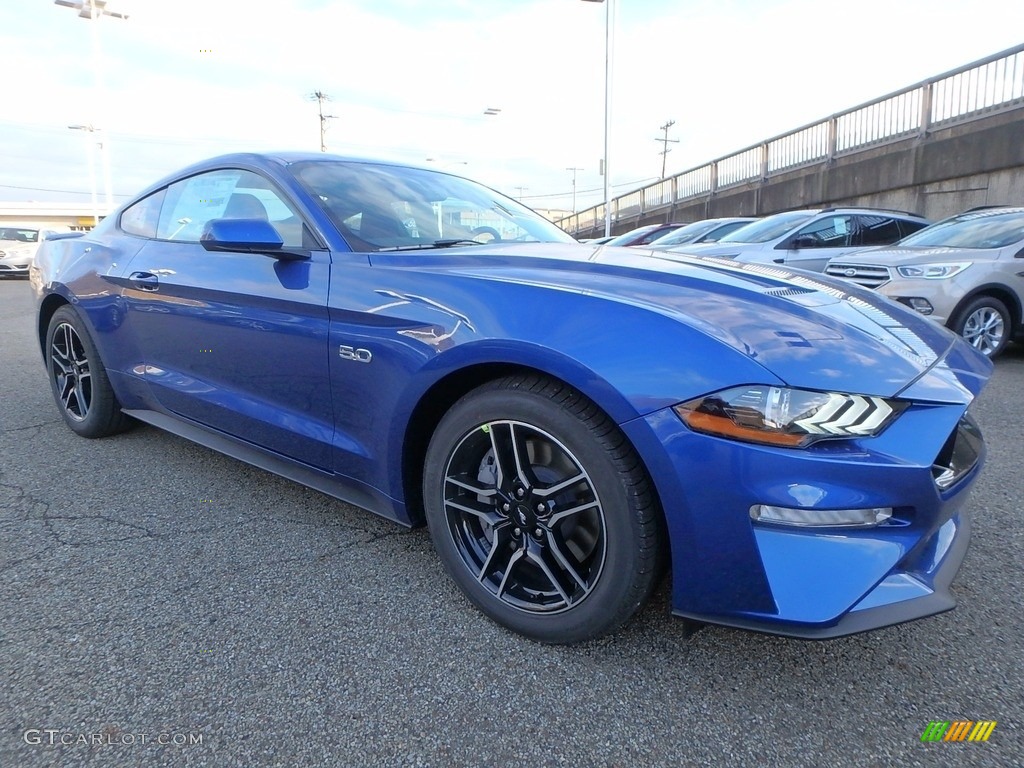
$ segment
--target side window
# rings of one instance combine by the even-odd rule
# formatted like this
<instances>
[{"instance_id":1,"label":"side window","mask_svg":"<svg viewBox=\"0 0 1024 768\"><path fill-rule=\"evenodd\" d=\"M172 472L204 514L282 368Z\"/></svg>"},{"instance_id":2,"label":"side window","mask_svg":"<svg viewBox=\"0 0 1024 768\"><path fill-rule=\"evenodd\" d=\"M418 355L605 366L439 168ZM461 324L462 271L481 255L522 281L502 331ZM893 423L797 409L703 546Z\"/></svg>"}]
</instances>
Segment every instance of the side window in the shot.
<instances>
[{"instance_id":1,"label":"side window","mask_svg":"<svg viewBox=\"0 0 1024 768\"><path fill-rule=\"evenodd\" d=\"M225 169L197 175L168 186L165 203L162 208L157 229L157 238L167 240L197 243L207 222L222 218L247 219L267 219L277 230L287 247L304 247L304 228L301 218L281 197L267 180L255 173L236 169Z\"/></svg>"},{"instance_id":2,"label":"side window","mask_svg":"<svg viewBox=\"0 0 1024 768\"><path fill-rule=\"evenodd\" d=\"M120 222L120 228L126 233L148 238L155 238L157 234L157 226L162 205L166 190L161 190L139 201L125 210L121 215Z\"/></svg>"},{"instance_id":3,"label":"side window","mask_svg":"<svg viewBox=\"0 0 1024 768\"><path fill-rule=\"evenodd\" d=\"M800 248L815 248L842 247L850 245L855 227L854 217L847 215L831 215L817 220L799 230L794 237L790 239L790 243L795 244L798 240Z\"/></svg>"},{"instance_id":4,"label":"side window","mask_svg":"<svg viewBox=\"0 0 1024 768\"><path fill-rule=\"evenodd\" d=\"M922 229L929 225L926 223L910 220L898 220L898 224L900 229L900 238L905 237Z\"/></svg>"},{"instance_id":5,"label":"side window","mask_svg":"<svg viewBox=\"0 0 1024 768\"><path fill-rule=\"evenodd\" d=\"M897 220L890 217L862 215L857 217L858 221L858 234L853 244L867 246L891 244L900 238L901 234Z\"/></svg>"}]
</instances>

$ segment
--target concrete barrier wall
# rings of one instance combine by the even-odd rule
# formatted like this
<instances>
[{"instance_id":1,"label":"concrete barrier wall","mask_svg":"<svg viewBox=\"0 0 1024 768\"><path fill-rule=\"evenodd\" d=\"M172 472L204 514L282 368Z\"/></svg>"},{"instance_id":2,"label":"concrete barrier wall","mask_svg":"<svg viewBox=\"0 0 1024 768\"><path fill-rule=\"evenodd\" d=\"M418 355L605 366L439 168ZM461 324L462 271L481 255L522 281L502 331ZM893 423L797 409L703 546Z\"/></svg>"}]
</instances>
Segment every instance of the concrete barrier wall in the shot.
<instances>
[{"instance_id":1,"label":"concrete barrier wall","mask_svg":"<svg viewBox=\"0 0 1024 768\"><path fill-rule=\"evenodd\" d=\"M722 189L715 194L647 211L613 223L613 233L618 234L644 224L694 221L710 217L745 215L761 216L792 209L847 205L891 208L919 213L931 219L939 219L979 205L1006 204L1024 205L1024 106L933 131L922 137L916 136L771 176L767 179ZM603 234L603 220L591 230L575 233L578 238L597 237Z\"/></svg>"}]
</instances>

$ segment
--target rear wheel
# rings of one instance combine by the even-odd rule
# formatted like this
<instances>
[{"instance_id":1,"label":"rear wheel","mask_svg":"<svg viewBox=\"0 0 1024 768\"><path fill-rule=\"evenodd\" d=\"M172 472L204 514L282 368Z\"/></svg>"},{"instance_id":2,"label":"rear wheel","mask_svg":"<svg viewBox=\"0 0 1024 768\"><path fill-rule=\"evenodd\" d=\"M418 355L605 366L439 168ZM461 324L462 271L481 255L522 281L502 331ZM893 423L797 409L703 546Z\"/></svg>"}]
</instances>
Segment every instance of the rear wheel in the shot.
<instances>
[{"instance_id":1,"label":"rear wheel","mask_svg":"<svg viewBox=\"0 0 1024 768\"><path fill-rule=\"evenodd\" d=\"M563 384L538 376L516 376L488 384L463 397L441 421L428 448L424 479L424 499L428 523L435 546L447 570L469 599L496 622L530 638L553 643L576 642L598 637L619 627L643 604L654 586L659 564L660 520L648 479L637 456L623 434L594 404Z\"/></svg>"},{"instance_id":2,"label":"rear wheel","mask_svg":"<svg viewBox=\"0 0 1024 768\"><path fill-rule=\"evenodd\" d=\"M1012 322L1009 311L1003 302L991 296L979 296L966 305L956 316L950 326L952 330L963 337L966 341L988 357L993 358L1000 354L1008 341Z\"/></svg>"},{"instance_id":3,"label":"rear wheel","mask_svg":"<svg viewBox=\"0 0 1024 768\"><path fill-rule=\"evenodd\" d=\"M121 410L95 346L83 321L71 306L63 306L56 310L50 321L46 338L46 364L55 401L66 424L79 435L90 438L104 437L124 430L131 424L130 420Z\"/></svg>"}]
</instances>

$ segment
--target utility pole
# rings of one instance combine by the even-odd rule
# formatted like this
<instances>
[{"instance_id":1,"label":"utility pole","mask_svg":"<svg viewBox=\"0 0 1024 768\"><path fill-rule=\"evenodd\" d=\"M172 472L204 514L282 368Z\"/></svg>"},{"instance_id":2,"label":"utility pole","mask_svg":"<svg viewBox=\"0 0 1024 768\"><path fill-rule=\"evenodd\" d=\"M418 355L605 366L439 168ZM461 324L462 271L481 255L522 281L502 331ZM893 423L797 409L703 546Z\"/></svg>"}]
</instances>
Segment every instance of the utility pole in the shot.
<instances>
[{"instance_id":1,"label":"utility pole","mask_svg":"<svg viewBox=\"0 0 1024 768\"><path fill-rule=\"evenodd\" d=\"M331 97L322 91L317 90L307 96L310 101L316 100L318 104L320 127L320 148L321 152L326 152L326 142L325 137L328 119L336 119L336 116L324 114L324 101L331 101Z\"/></svg>"},{"instance_id":2,"label":"utility pole","mask_svg":"<svg viewBox=\"0 0 1024 768\"><path fill-rule=\"evenodd\" d=\"M518 198L521 202L523 198L523 192L529 189L529 187L523 186L516 186L514 188L519 191Z\"/></svg>"},{"instance_id":3,"label":"utility pole","mask_svg":"<svg viewBox=\"0 0 1024 768\"><path fill-rule=\"evenodd\" d=\"M584 170L583 168L573 167L567 167L566 170L572 172L572 212L576 214L576 188L577 172Z\"/></svg>"},{"instance_id":4,"label":"utility pole","mask_svg":"<svg viewBox=\"0 0 1024 768\"><path fill-rule=\"evenodd\" d=\"M670 150L668 146L669 143L679 143L680 140L668 139L668 130L675 125L675 120L670 120L658 128L663 131L664 136L654 140L663 143L663 150L659 153L662 157L662 161L661 178L664 179L666 172L666 165L667 155Z\"/></svg>"}]
</instances>

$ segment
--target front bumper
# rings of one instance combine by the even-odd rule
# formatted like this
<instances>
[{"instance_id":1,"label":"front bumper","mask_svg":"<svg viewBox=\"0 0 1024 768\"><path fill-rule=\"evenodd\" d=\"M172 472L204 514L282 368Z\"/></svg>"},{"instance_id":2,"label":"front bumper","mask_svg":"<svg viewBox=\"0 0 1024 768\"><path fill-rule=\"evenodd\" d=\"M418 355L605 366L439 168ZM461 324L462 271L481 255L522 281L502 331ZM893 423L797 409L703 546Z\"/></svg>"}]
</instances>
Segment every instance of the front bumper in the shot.
<instances>
[{"instance_id":1,"label":"front bumper","mask_svg":"<svg viewBox=\"0 0 1024 768\"><path fill-rule=\"evenodd\" d=\"M971 268L951 278L931 280L896 278L880 286L875 290L888 298L909 306L908 301L913 298L925 299L932 306L932 313L928 317L943 325L948 325L959 303L975 286L976 275L971 273Z\"/></svg>"},{"instance_id":2,"label":"front bumper","mask_svg":"<svg viewBox=\"0 0 1024 768\"><path fill-rule=\"evenodd\" d=\"M673 613L691 619L792 637L826 639L870 630L950 610L956 604L948 590L968 547L969 523L964 506L984 460L984 445L978 442L975 458L946 489L939 486L933 465L950 453L951 438L960 428L966 405L915 403L881 435L867 439L824 442L803 450L766 447L698 434L687 429L669 408L623 426L648 463L665 510L673 561ZM816 509L893 507L893 518L872 528L802 528L751 521L750 507L759 504Z\"/></svg>"},{"instance_id":3,"label":"front bumper","mask_svg":"<svg viewBox=\"0 0 1024 768\"><path fill-rule=\"evenodd\" d=\"M27 275L29 271L31 260L24 263L17 263L12 260L0 260L0 277L7 275Z\"/></svg>"}]
</instances>

